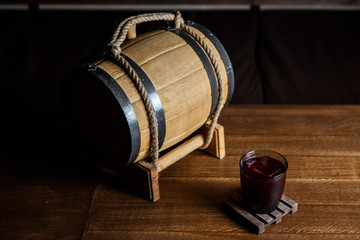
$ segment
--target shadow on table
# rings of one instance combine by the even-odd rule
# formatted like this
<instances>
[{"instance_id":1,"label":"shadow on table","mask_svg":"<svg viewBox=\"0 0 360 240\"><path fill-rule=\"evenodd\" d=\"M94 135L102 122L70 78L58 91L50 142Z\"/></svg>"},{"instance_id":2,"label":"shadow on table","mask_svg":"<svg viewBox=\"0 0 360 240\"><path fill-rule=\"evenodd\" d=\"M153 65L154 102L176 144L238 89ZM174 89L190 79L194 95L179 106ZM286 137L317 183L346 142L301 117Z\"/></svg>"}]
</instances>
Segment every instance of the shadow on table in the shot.
<instances>
[{"instance_id":1,"label":"shadow on table","mask_svg":"<svg viewBox=\"0 0 360 240\"><path fill-rule=\"evenodd\" d=\"M90 144L72 117L72 115L63 109L52 109L42 101L34 99L30 101L25 101L13 102L5 108L4 118L5 122L2 135L3 139L2 148L3 149L0 161L0 179L3 179L4 185L11 182L18 182L19 186L26 185L30 183L37 185L46 185L48 180L52 184L67 185L71 191L71 185L83 184L95 186L97 182L108 185L120 191L124 191L137 196L141 196L131 189L128 184L117 177L110 174L105 173L100 170L99 163L102 157Z\"/></svg>"},{"instance_id":2,"label":"shadow on table","mask_svg":"<svg viewBox=\"0 0 360 240\"><path fill-rule=\"evenodd\" d=\"M93 178L95 171L95 161L97 157L97 153L93 150L74 123L58 108L53 110L42 101L35 99L28 100L24 99L17 102L11 102L6 106L3 119L4 123L4 128L2 134L3 138L1 164L18 168L26 168L29 172L34 171L49 170L54 174L69 175Z\"/></svg>"}]
</instances>

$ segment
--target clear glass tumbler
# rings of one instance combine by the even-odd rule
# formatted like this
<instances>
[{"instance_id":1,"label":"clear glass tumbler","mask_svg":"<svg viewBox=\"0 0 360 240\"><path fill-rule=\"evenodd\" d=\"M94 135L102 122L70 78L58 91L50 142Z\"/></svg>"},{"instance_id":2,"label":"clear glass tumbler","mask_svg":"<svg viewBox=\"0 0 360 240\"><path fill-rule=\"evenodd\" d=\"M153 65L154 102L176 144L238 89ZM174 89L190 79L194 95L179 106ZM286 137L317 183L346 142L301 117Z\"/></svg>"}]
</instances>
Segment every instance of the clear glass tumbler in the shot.
<instances>
[{"instance_id":1,"label":"clear glass tumbler","mask_svg":"<svg viewBox=\"0 0 360 240\"><path fill-rule=\"evenodd\" d=\"M249 210L256 213L268 213L274 210L278 204L284 190L288 165L287 161L284 156L276 152L269 150L257 150L246 153L240 160L240 171L241 187L245 202Z\"/></svg>"}]
</instances>

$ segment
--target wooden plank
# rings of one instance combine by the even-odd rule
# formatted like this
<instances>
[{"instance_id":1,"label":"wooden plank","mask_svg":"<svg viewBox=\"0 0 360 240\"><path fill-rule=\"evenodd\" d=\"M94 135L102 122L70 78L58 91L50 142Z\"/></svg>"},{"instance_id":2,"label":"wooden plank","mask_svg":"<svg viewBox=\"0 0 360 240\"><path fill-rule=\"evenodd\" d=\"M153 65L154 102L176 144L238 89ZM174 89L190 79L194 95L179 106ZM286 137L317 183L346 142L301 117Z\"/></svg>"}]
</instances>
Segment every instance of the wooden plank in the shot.
<instances>
[{"instance_id":1,"label":"wooden plank","mask_svg":"<svg viewBox=\"0 0 360 240\"><path fill-rule=\"evenodd\" d=\"M290 204L292 208L291 210L291 214L293 212L296 212L298 209L298 204L296 202L289 198L285 195L284 194L281 198L281 202L282 200L284 204Z\"/></svg>"},{"instance_id":2,"label":"wooden plank","mask_svg":"<svg viewBox=\"0 0 360 240\"><path fill-rule=\"evenodd\" d=\"M203 33L196 28L192 27L190 27L192 30L193 31L203 40L207 47L209 47L218 64L220 70L220 74L223 80L224 88L224 96L229 96L228 95L228 88L229 86L228 81L227 70L222 58L218 50L210 39L206 37ZM227 97L224 97L224 98L221 104L225 104L227 99Z\"/></svg>"},{"instance_id":3,"label":"wooden plank","mask_svg":"<svg viewBox=\"0 0 360 240\"><path fill-rule=\"evenodd\" d=\"M89 168L82 166L83 170L73 170L64 168L60 165L54 166L44 164L28 159L25 163L18 159L13 159L7 163L6 161L0 161L0 239L81 239L83 235L87 225L93 198L95 191L97 178Z\"/></svg>"},{"instance_id":4,"label":"wooden plank","mask_svg":"<svg viewBox=\"0 0 360 240\"><path fill-rule=\"evenodd\" d=\"M231 105L224 109L220 118L221 123L232 130L225 134L250 135L311 135L348 135L348 133L356 130L360 132L360 122L356 120L360 117L360 106L345 106L331 105L327 107L314 105L307 106L299 105L282 105L278 106L274 105Z\"/></svg>"},{"instance_id":5,"label":"wooden plank","mask_svg":"<svg viewBox=\"0 0 360 240\"><path fill-rule=\"evenodd\" d=\"M158 173L155 167L150 163L148 163L144 160L127 167L119 172L114 171L114 180L123 182L130 186L134 192L142 198L150 200L154 202L160 198L160 193L159 184Z\"/></svg>"},{"instance_id":6,"label":"wooden plank","mask_svg":"<svg viewBox=\"0 0 360 240\"><path fill-rule=\"evenodd\" d=\"M255 216L246 211L237 205L236 202L228 200L224 200L223 203L222 208L238 221L242 222L245 226L245 224L251 229L259 234L263 233L265 229L265 226L263 222L258 220Z\"/></svg>"},{"instance_id":7,"label":"wooden plank","mask_svg":"<svg viewBox=\"0 0 360 240\"><path fill-rule=\"evenodd\" d=\"M265 214L257 214L257 217L261 218L262 221L266 223L266 225L268 225L272 223L277 219L275 217L275 219L271 216L273 215Z\"/></svg>"},{"instance_id":8,"label":"wooden plank","mask_svg":"<svg viewBox=\"0 0 360 240\"><path fill-rule=\"evenodd\" d=\"M159 158L158 165L158 171L160 172L162 171L179 160L192 152L200 147L204 144L204 138L202 134L197 134L197 135L191 138L175 148L169 152L168 152Z\"/></svg>"},{"instance_id":9,"label":"wooden plank","mask_svg":"<svg viewBox=\"0 0 360 240\"><path fill-rule=\"evenodd\" d=\"M56 239L82 239L85 228L85 224L88 218L88 213L75 213L53 212L45 210L25 211L6 211L0 210L0 239L6 240L9 239L37 239L41 240Z\"/></svg>"},{"instance_id":10,"label":"wooden plank","mask_svg":"<svg viewBox=\"0 0 360 240\"><path fill-rule=\"evenodd\" d=\"M268 104L264 105L258 104L231 104L223 110L222 118L231 118L242 115L249 116L266 116L270 117L275 115L280 117L287 116L292 118L306 115L310 117L320 116L324 116L329 118L330 122L334 117L343 116L345 120L347 116L348 117L355 116L360 116L360 105L318 105L314 104L310 105L298 105L294 104L290 105L282 104Z\"/></svg>"},{"instance_id":11,"label":"wooden plank","mask_svg":"<svg viewBox=\"0 0 360 240\"><path fill-rule=\"evenodd\" d=\"M270 215L274 218L276 219L275 222L275 224L277 224L282 221L282 217L281 219L280 217L282 213L277 210L275 210L268 215Z\"/></svg>"},{"instance_id":12,"label":"wooden plank","mask_svg":"<svg viewBox=\"0 0 360 240\"><path fill-rule=\"evenodd\" d=\"M238 181L213 178L208 179L200 178L161 178L160 183L162 190L162 198L155 206L143 200L126 194L122 194L119 190L108 186L103 186L101 194L99 196L93 218L91 230L98 231L113 231L126 232L129 228L133 231L147 231L151 232L160 231L177 232L175 231L186 232L208 231L226 232L230 231L237 232L239 236L244 232L243 228L237 224L233 223L223 215L218 207L222 197L226 197L233 187L238 187ZM338 203L332 204L335 196L331 199L325 200L315 203L310 201L301 203L301 211L290 217L284 219L282 223L276 226L270 228L266 231L273 232L295 234L297 230L306 229L307 233L331 232L330 228L332 224L337 224L335 219L329 221L330 216L338 212L337 219L343 219L351 225L347 228L343 223L333 234L340 234L341 232L351 230L359 220L356 218L359 208L353 206L348 206ZM318 189L311 190L311 184L303 188L296 188L297 192L292 192L294 199L298 200L298 192L303 191L310 191L309 195L320 195L330 189L323 186L323 191L318 193ZM316 224L308 226L308 219L316 218ZM298 214L301 214L301 221L297 224ZM202 220L206 215L206 225L204 225ZM354 231L349 234L357 234ZM139 209L139 211L134 211L134 209ZM286 225L280 229L277 228Z\"/></svg>"},{"instance_id":13,"label":"wooden plank","mask_svg":"<svg viewBox=\"0 0 360 240\"><path fill-rule=\"evenodd\" d=\"M323 180L319 179L309 180L293 179L288 179L285 189L286 193L292 196L296 196L297 202L300 202L302 204L321 204L330 203L334 205L349 204L356 206L360 205L360 191L359 193L360 182L357 180ZM236 185L238 179L234 179L232 184ZM304 192L299 192L300 189L304 189ZM346 185L346 188L342 187Z\"/></svg>"},{"instance_id":14,"label":"wooden plank","mask_svg":"<svg viewBox=\"0 0 360 240\"><path fill-rule=\"evenodd\" d=\"M166 140L163 145L162 149L167 148L174 145L187 137L193 133L205 124L206 119L200 119L195 117L193 118L188 118L182 117L180 120L177 116L173 118L167 119L166 124L172 126L167 128L167 133L165 138ZM142 150L139 154L138 159L142 159L140 158L147 155L148 148L150 140L150 136L149 129L142 132L144 137L142 140L141 149ZM194 105L196 106L189 107L185 113L190 116L197 113L204 115L206 115L207 109L205 108L201 108L200 109L198 105ZM206 100L201 102L208 101Z\"/></svg>"},{"instance_id":15,"label":"wooden plank","mask_svg":"<svg viewBox=\"0 0 360 240\"><path fill-rule=\"evenodd\" d=\"M286 215L290 212L295 213L298 207L296 202L285 196L278 204L277 209L267 214L259 214L251 213L247 211L245 206L244 201L242 194L238 191L236 191L227 199L222 202L222 206L223 210L235 219L248 228L254 232L260 234L264 232L266 227L274 223L278 224L282 219ZM289 199L290 201L286 201ZM293 206L295 207L293 210Z\"/></svg>"},{"instance_id":16,"label":"wooden plank","mask_svg":"<svg viewBox=\"0 0 360 240\"><path fill-rule=\"evenodd\" d=\"M290 196L294 196L293 198L300 204L320 204L345 205L360 206L360 180L324 179L287 179L285 189L285 193Z\"/></svg>"},{"instance_id":17,"label":"wooden plank","mask_svg":"<svg viewBox=\"0 0 360 240\"><path fill-rule=\"evenodd\" d=\"M282 202L280 201L277 207L277 210L281 212L282 214L286 214L290 212L292 209L286 205Z\"/></svg>"},{"instance_id":18,"label":"wooden plank","mask_svg":"<svg viewBox=\"0 0 360 240\"><path fill-rule=\"evenodd\" d=\"M213 139L208 147L205 151L218 158L218 159L222 159L224 158L226 154L225 149L225 139L224 128L222 125L218 124L216 124L214 131ZM205 124L203 128L200 130L206 137L210 128L210 122L206 124Z\"/></svg>"},{"instance_id":19,"label":"wooden plank","mask_svg":"<svg viewBox=\"0 0 360 240\"><path fill-rule=\"evenodd\" d=\"M144 234L160 232L167 232L172 233L176 232L189 233L195 233L202 232L205 234L219 234L219 236L226 237L226 233L232 233L239 238L247 236L247 231L243 226L232 220L227 216L222 217L215 215L211 208L203 208L203 211L210 210L208 214L204 214L199 206L186 210L184 204L179 204L177 208L183 216L182 217L170 210L175 205L168 205L159 203L162 209L157 208L158 216L152 215L152 211L147 207L142 209L142 215L139 213L130 214L125 208L124 211L118 210L109 215L109 210L104 211L105 216L100 219L106 222L102 224L99 219L90 231L90 236L92 231L103 231L103 233L110 231L117 232L119 236L126 233L135 231ZM301 210L293 215L284 218L281 224L269 226L265 235L266 237L270 233L276 233L284 237L288 237L292 236L294 240L306 234L340 235L345 233L355 237L359 232L356 218L359 211L352 212L351 208L347 208L342 206L336 206L334 210L329 213L324 212L333 206L325 207L323 210L321 205L311 206L307 206L303 210L303 204ZM121 211L126 216L115 216L117 211ZM331 219L334 214L337 214L337 219ZM206 217L206 225L201 219ZM309 218L313 220L313 224L309 224ZM341 219L339 225L335 224ZM105 218L111 216L111 220ZM349 226L345 225L349 222Z\"/></svg>"},{"instance_id":20,"label":"wooden plank","mask_svg":"<svg viewBox=\"0 0 360 240\"><path fill-rule=\"evenodd\" d=\"M316 239L325 240L360 239L360 159L357 153L359 139L354 133L360 134L357 121L351 116L360 116L359 106L240 106L230 107L231 111L223 110L224 122L226 138L227 155L222 162L200 151L196 151L161 172L160 180L161 192L161 200L155 203L145 200L132 192L132 188L118 178L102 176L91 219L87 217L96 184L94 173L83 174L91 170L79 168L75 171L68 170L56 170L37 165L28 158L25 163L16 163L8 165L0 164L0 239L81 239L89 221L89 228L85 239L256 239L260 237L268 239ZM289 162L285 193L299 203L300 209L293 215L284 217L280 224L268 226L262 237L253 234L223 213L220 207L223 200L240 187L239 172L239 159L246 151L265 146L270 147L284 154ZM240 126L230 115L237 117L253 113L253 119L260 118L247 126ZM312 118L315 133L311 133L311 124L304 116ZM254 134L247 130L248 126L255 130ZM278 115L279 119L271 118L271 115ZM265 130L266 123L271 129ZM290 119L294 119L292 125Z\"/></svg>"},{"instance_id":21,"label":"wooden plank","mask_svg":"<svg viewBox=\"0 0 360 240\"><path fill-rule=\"evenodd\" d=\"M158 34L164 31L164 30L157 29L152 31L151 31L144 33L143 33L139 35L134 39L128 39L123 43L121 47L122 49L123 50L136 43L151 36Z\"/></svg>"},{"instance_id":22,"label":"wooden plank","mask_svg":"<svg viewBox=\"0 0 360 240\"><path fill-rule=\"evenodd\" d=\"M183 232L159 231L154 232L132 231L98 231L94 230L89 233L88 240L94 240L99 239L103 240L122 239L141 239L145 237L151 239L165 239L184 240L182 239L190 240L207 239L211 240L226 239L239 239L258 240L260 236L251 233L246 232L242 232L238 230L234 230L222 232L214 231ZM359 240L360 236L355 234L331 234L313 233L309 234L303 233L299 234L293 233L283 233L280 238L291 240L295 239L300 240L307 240L311 239L324 240L348 240L350 239ZM279 233L272 233L267 231L265 235L260 237L270 240L279 240Z\"/></svg>"},{"instance_id":23,"label":"wooden plank","mask_svg":"<svg viewBox=\"0 0 360 240\"><path fill-rule=\"evenodd\" d=\"M293 179L291 178L302 179L300 178L309 179L309 178L316 179L359 179L360 175L357 169L359 169L359 157L352 157L318 156L307 156L285 155L289 163L289 166L287 174L287 179ZM237 153L230 156L228 152L225 163L220 165L216 159L210 159L200 151L196 151L190 156L185 157L179 162L172 166L162 173L163 176L172 177L179 177L183 176L192 177L214 177L239 178L239 161L241 157L246 151L239 148ZM226 142L231 141L228 134L226 137Z\"/></svg>"},{"instance_id":24,"label":"wooden plank","mask_svg":"<svg viewBox=\"0 0 360 240\"><path fill-rule=\"evenodd\" d=\"M287 159L289 160L291 165L288 169L288 177L292 178L293 177L299 179L299 178L306 179L359 179L356 173L356 164L359 158L355 156L356 157L347 157L343 156L339 157L333 156L329 157L321 156L288 156Z\"/></svg>"},{"instance_id":25,"label":"wooden plank","mask_svg":"<svg viewBox=\"0 0 360 240\"><path fill-rule=\"evenodd\" d=\"M290 217L285 217L282 223L272 227L272 231L279 233L297 233L298 235L307 234L323 234L329 236L333 234L355 235L360 236L360 231L359 227L360 221L358 217L359 212L359 208L351 205L332 205L329 200L329 205L325 204L315 205L309 204L311 205L300 203L301 209Z\"/></svg>"},{"instance_id":26,"label":"wooden plank","mask_svg":"<svg viewBox=\"0 0 360 240\"><path fill-rule=\"evenodd\" d=\"M41 180L44 182L34 182L30 179L27 181L17 181L15 180L11 183L3 181L0 187L0 205L2 210L11 211L26 211L30 210L35 211L58 212L67 213L65 212L74 213L83 213L87 212L91 203L91 199L95 186L91 184L78 183L74 181L69 181L65 179L49 180L51 179Z\"/></svg>"},{"instance_id":27,"label":"wooden plank","mask_svg":"<svg viewBox=\"0 0 360 240\"><path fill-rule=\"evenodd\" d=\"M8 164L5 162L0 162L0 202L1 210L8 211L37 211L71 213L87 213L91 204L91 200L96 186L96 176L79 171L76 173L70 171L64 172L65 170L49 168L37 166L30 166L29 163L22 163L15 159ZM63 176L66 172L68 176ZM91 173L90 169L86 169ZM88 181L84 179L90 178Z\"/></svg>"},{"instance_id":28,"label":"wooden plank","mask_svg":"<svg viewBox=\"0 0 360 240\"><path fill-rule=\"evenodd\" d=\"M238 179L202 178L178 178L160 177L160 185L162 189L162 197L160 201L156 203L156 209L157 213L172 214L174 218L181 218L182 213L188 216L192 216L199 214L202 216L209 214L209 216L220 216L222 212L218 212L220 202L239 187ZM126 194L120 189L106 185L101 187L101 191L97 200L94 220L104 228L107 229L107 222L116 219L128 219L130 215L137 219L143 217L151 219L161 217L152 215L154 205L140 198L137 198L130 194ZM315 182L311 182L305 185L299 186L291 186L294 184L287 182L285 193L297 200L301 205L318 206L326 205L340 210L344 204L351 204L345 208L353 208L360 203L359 197L360 191L359 185L355 184L347 190L339 188L345 184L334 185L330 184L313 187ZM134 211L130 206L137 207L143 206L142 211L138 212ZM120 216L115 216L118 211L122 212ZM310 196L315 196L316 200L311 200ZM180 222L185 222L190 219L185 219ZM123 225L122 229L128 228ZM335 195L330 198L329 195ZM355 193L354 197L350 196ZM110 219L106 220L107 216ZM324 197L318 197L324 195Z\"/></svg>"},{"instance_id":29,"label":"wooden plank","mask_svg":"<svg viewBox=\"0 0 360 240\"><path fill-rule=\"evenodd\" d=\"M227 143L226 143L228 155L239 155L239 149L243 149L244 153L256 149L271 149L281 153L284 155L315 156L331 156L338 157L349 156L359 157L360 153L358 150L359 144L357 139L354 135L342 136L311 136L307 135L299 136L288 136L256 135L232 135ZM228 135L225 127L225 135Z\"/></svg>"}]
</instances>

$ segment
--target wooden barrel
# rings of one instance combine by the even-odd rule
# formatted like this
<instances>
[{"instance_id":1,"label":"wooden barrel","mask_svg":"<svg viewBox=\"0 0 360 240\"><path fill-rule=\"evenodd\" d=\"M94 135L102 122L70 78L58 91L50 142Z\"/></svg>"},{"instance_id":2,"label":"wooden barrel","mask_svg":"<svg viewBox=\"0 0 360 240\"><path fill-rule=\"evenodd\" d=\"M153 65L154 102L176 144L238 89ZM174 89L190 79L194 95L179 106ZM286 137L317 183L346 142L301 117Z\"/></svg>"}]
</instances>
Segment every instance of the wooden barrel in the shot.
<instances>
[{"instance_id":1,"label":"wooden barrel","mask_svg":"<svg viewBox=\"0 0 360 240\"><path fill-rule=\"evenodd\" d=\"M127 40L122 46L122 54L132 66L142 80L149 96L156 114L158 125L160 151L167 149L184 139L201 127L213 113L216 107L218 99L218 87L216 75L209 59L204 51L195 40L183 31L170 28L164 28L145 33L132 40ZM90 140L104 155L103 166L117 169L145 158L149 153L150 136L149 123L145 108L142 100L130 77L113 61L109 59L102 59L83 65L76 75L75 102L77 117L85 133ZM186 23L201 36L212 50L218 61L225 84L225 98L223 104L227 104L231 99L234 88L234 78L232 66L228 55L218 39L207 28L192 22Z\"/></svg>"}]
</instances>

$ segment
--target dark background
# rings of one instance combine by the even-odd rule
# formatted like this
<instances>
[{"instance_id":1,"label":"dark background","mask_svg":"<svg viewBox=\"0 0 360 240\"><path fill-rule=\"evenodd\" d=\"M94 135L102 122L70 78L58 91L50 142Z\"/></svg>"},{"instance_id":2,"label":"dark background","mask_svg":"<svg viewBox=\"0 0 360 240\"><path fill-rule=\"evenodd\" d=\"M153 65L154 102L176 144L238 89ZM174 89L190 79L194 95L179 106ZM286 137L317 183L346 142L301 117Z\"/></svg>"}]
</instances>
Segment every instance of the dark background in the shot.
<instances>
[{"instance_id":1,"label":"dark background","mask_svg":"<svg viewBox=\"0 0 360 240\"><path fill-rule=\"evenodd\" d=\"M358 76L360 76L360 33L359 29L360 19L360 11L260 11L256 6L250 11L203 11L193 12L183 11L184 18L200 23L210 29L220 40L228 51L235 71L236 87L232 103L319 104L358 104L360 101ZM0 75L2 82L3 97L14 103L24 104L24 100L29 104L45 105L50 108L58 108L61 104L61 97L65 74L74 66L79 63L86 57L102 49L109 40L117 24L124 18L142 12L127 12L41 11L34 9L28 11L1 11L0 16L2 33L0 39Z\"/></svg>"},{"instance_id":2,"label":"dark background","mask_svg":"<svg viewBox=\"0 0 360 240\"><path fill-rule=\"evenodd\" d=\"M360 11L306 10L260 11L258 7L253 7L248 11L182 11L185 19L194 21L207 27L219 38L228 52L235 71L235 92L231 103L250 104L360 104ZM69 161L83 158L84 154L93 156L86 142L75 123L68 116L64 97L68 86L65 75L85 58L101 50L109 40L117 24L124 18L142 12L106 11L39 11L36 6L27 11L0 11L0 68L3 132L5 156L28 158L47 159L50 155L53 161Z\"/></svg>"}]
</instances>

